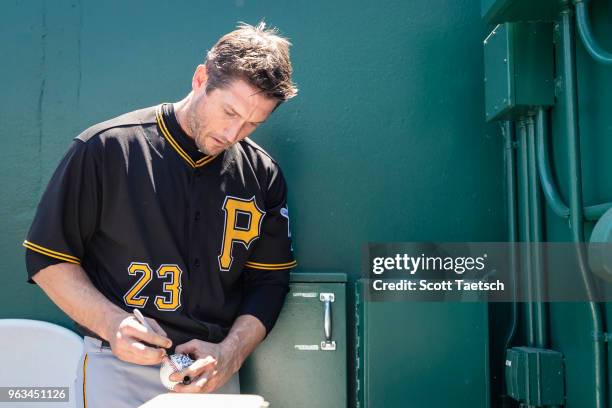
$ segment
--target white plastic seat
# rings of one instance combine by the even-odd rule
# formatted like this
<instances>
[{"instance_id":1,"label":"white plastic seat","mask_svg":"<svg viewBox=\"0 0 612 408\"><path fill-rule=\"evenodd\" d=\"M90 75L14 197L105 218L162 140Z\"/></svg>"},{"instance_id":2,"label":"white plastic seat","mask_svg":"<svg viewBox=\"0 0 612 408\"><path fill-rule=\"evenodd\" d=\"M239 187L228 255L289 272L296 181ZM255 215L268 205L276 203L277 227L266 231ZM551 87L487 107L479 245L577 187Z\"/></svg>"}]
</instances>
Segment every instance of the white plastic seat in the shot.
<instances>
[{"instance_id":1,"label":"white plastic seat","mask_svg":"<svg viewBox=\"0 0 612 408\"><path fill-rule=\"evenodd\" d=\"M83 346L82 338L70 330L48 322L25 319L0 319L0 348L2 356L2 369L0 369L0 387L69 387L69 402L55 402L50 404L39 402L0 402L0 407L40 408L44 406L75 408L75 395L74 384L77 365L82 354Z\"/></svg>"}]
</instances>

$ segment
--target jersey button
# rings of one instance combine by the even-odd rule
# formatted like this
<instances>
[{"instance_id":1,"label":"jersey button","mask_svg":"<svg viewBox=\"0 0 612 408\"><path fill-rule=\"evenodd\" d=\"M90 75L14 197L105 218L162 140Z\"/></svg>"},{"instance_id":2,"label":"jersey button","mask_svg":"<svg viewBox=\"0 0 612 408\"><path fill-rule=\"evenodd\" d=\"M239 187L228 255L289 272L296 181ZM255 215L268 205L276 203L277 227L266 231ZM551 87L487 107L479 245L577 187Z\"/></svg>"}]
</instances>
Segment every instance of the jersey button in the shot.
<instances>
[{"instance_id":1,"label":"jersey button","mask_svg":"<svg viewBox=\"0 0 612 408\"><path fill-rule=\"evenodd\" d=\"M195 169L193 174L194 174L195 177L200 177L201 175L201 170L199 169Z\"/></svg>"},{"instance_id":2,"label":"jersey button","mask_svg":"<svg viewBox=\"0 0 612 408\"><path fill-rule=\"evenodd\" d=\"M195 213L194 219L196 222L199 221L200 217L200 213L201 212L197 211Z\"/></svg>"},{"instance_id":3,"label":"jersey button","mask_svg":"<svg viewBox=\"0 0 612 408\"><path fill-rule=\"evenodd\" d=\"M197 269L200 265L200 263L199 258L195 258L194 261L194 265Z\"/></svg>"}]
</instances>

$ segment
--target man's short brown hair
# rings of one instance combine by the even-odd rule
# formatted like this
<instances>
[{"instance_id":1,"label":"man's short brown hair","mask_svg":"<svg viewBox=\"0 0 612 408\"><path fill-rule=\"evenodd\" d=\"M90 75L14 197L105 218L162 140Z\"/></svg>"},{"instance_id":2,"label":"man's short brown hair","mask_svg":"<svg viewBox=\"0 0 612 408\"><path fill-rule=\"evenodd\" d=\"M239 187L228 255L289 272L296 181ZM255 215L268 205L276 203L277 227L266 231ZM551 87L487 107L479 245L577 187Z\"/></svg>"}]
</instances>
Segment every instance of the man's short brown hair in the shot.
<instances>
[{"instance_id":1,"label":"man's short brown hair","mask_svg":"<svg viewBox=\"0 0 612 408\"><path fill-rule=\"evenodd\" d=\"M217 88L222 88L235 79L242 79L257 88L266 96L276 99L280 102L288 100L297 94L297 89L291 80L292 68L289 53L290 42L279 35L276 28L266 28L265 22L260 22L256 27L242 22L237 29L223 36L207 54L206 63L208 78L206 92L208 93Z\"/></svg>"}]
</instances>

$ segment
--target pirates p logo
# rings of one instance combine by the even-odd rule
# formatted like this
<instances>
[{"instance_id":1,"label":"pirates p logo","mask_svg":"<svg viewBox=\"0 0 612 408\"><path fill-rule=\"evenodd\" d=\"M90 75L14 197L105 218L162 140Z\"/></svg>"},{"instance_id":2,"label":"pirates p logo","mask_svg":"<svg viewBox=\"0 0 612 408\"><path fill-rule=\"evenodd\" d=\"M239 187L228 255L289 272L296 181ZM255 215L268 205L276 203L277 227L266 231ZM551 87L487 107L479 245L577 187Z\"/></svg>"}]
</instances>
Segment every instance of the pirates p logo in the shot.
<instances>
[{"instance_id":1,"label":"pirates p logo","mask_svg":"<svg viewBox=\"0 0 612 408\"><path fill-rule=\"evenodd\" d=\"M247 200L231 196L227 196L222 207L225 213L225 220L224 233L221 252L218 258L220 269L224 271L228 271L232 264L233 259L232 252L233 245L239 243L243 245L248 249L250 245L255 239L259 237L261 224L265 212L259 209L255 201L255 196Z\"/></svg>"}]
</instances>

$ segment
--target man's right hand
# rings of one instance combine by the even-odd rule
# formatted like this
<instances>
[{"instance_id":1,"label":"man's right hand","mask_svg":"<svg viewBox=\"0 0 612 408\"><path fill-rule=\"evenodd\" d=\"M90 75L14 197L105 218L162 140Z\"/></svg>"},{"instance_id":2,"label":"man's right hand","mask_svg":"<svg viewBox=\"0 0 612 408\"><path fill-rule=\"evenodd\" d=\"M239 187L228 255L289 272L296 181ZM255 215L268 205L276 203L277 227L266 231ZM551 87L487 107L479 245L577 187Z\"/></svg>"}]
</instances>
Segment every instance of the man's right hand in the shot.
<instances>
[{"instance_id":1,"label":"man's right hand","mask_svg":"<svg viewBox=\"0 0 612 408\"><path fill-rule=\"evenodd\" d=\"M166 333L155 320L149 318L145 318L154 331L149 330L136 319L134 315L126 313L114 319L110 323L107 337L114 355L121 360L132 363L142 365L153 365L160 364L167 354L165 348L169 348L172 344Z\"/></svg>"},{"instance_id":2,"label":"man's right hand","mask_svg":"<svg viewBox=\"0 0 612 408\"><path fill-rule=\"evenodd\" d=\"M171 347L171 342L164 331L154 319L145 318L154 331L147 329L132 315L111 302L94 287L89 278L81 266L70 263L60 263L46 267L35 274L32 278L58 306L76 322L104 338L110 343L114 355L124 361L142 365L154 365L161 362L166 354L165 349L156 347Z\"/></svg>"}]
</instances>

